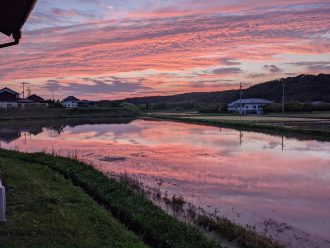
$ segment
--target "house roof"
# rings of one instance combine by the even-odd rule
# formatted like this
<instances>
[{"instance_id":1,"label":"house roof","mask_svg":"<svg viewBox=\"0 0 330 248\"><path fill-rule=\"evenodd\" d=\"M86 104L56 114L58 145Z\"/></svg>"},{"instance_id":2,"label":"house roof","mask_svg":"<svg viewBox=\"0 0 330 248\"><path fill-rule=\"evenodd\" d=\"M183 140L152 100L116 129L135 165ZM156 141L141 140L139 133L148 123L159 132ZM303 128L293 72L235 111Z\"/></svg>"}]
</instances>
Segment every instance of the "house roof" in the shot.
<instances>
[{"instance_id":1,"label":"house roof","mask_svg":"<svg viewBox=\"0 0 330 248\"><path fill-rule=\"evenodd\" d=\"M8 1L0 1L0 32L4 33L5 35L9 36L13 35L14 37L18 35L19 35L20 32L23 26L30 14L37 0L12 0Z\"/></svg>"},{"instance_id":2,"label":"house roof","mask_svg":"<svg viewBox=\"0 0 330 248\"><path fill-rule=\"evenodd\" d=\"M62 102L72 101L77 102L81 101L77 98L73 96L68 96L68 97L62 100Z\"/></svg>"},{"instance_id":3,"label":"house roof","mask_svg":"<svg viewBox=\"0 0 330 248\"><path fill-rule=\"evenodd\" d=\"M7 92L11 93L12 94L18 95L20 94L6 87L2 89L1 88L0 93Z\"/></svg>"},{"instance_id":4,"label":"house roof","mask_svg":"<svg viewBox=\"0 0 330 248\"><path fill-rule=\"evenodd\" d=\"M237 104L265 104L269 104L274 102L265 99L257 98L247 98L249 99L245 99L237 100L227 105L229 106L233 106Z\"/></svg>"},{"instance_id":5,"label":"house roof","mask_svg":"<svg viewBox=\"0 0 330 248\"><path fill-rule=\"evenodd\" d=\"M32 95L27 97L27 99L35 100L36 99L40 101L44 101L45 100L41 97L35 94Z\"/></svg>"}]
</instances>

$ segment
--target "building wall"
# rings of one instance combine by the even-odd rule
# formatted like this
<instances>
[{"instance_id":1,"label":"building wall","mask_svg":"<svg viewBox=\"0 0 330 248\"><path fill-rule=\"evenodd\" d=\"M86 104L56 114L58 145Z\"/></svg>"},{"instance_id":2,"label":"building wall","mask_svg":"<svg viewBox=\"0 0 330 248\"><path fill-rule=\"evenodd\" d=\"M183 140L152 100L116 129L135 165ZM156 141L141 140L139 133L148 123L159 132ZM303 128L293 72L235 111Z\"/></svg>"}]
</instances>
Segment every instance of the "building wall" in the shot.
<instances>
[{"instance_id":1,"label":"building wall","mask_svg":"<svg viewBox=\"0 0 330 248\"><path fill-rule=\"evenodd\" d=\"M228 109L229 112L240 113L240 109L242 112L242 114L263 114L263 104L242 104L242 105L241 109L238 103L237 105L233 106L229 106Z\"/></svg>"},{"instance_id":2,"label":"building wall","mask_svg":"<svg viewBox=\"0 0 330 248\"><path fill-rule=\"evenodd\" d=\"M25 109L40 108L47 108L48 104L44 103L20 103L19 106L19 108Z\"/></svg>"},{"instance_id":3,"label":"building wall","mask_svg":"<svg viewBox=\"0 0 330 248\"><path fill-rule=\"evenodd\" d=\"M67 102L62 102L62 106L66 107L67 108L77 108L78 106L78 102L72 101L65 101Z\"/></svg>"},{"instance_id":4,"label":"building wall","mask_svg":"<svg viewBox=\"0 0 330 248\"><path fill-rule=\"evenodd\" d=\"M0 102L0 109L8 109L17 108L24 109L29 108L27 109L36 108L46 108L48 105L45 103L28 103L10 102Z\"/></svg>"},{"instance_id":5,"label":"building wall","mask_svg":"<svg viewBox=\"0 0 330 248\"><path fill-rule=\"evenodd\" d=\"M0 102L0 108L7 109L14 108L18 108L19 106L17 102Z\"/></svg>"}]
</instances>

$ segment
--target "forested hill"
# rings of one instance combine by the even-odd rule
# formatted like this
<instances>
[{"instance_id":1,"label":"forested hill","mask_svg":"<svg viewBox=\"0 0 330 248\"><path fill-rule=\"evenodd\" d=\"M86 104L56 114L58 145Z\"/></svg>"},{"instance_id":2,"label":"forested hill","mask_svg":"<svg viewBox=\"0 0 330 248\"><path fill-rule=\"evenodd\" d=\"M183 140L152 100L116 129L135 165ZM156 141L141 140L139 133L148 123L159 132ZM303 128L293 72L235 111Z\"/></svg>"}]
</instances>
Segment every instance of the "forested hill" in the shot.
<instances>
[{"instance_id":1,"label":"forested hill","mask_svg":"<svg viewBox=\"0 0 330 248\"><path fill-rule=\"evenodd\" d=\"M299 76L276 80L255 85L247 89L244 89L244 98L262 98L278 102L282 102L282 86L284 81L285 87L285 95L286 101L295 101L306 102L321 101L330 103L330 74L320 74L318 75L299 75ZM222 95L222 103L228 103L237 100L239 97L239 90L229 90L231 91L215 92L203 92L191 93L169 96L157 96L125 99L123 101L135 104L173 103L219 103L220 99L220 95Z\"/></svg>"}]
</instances>

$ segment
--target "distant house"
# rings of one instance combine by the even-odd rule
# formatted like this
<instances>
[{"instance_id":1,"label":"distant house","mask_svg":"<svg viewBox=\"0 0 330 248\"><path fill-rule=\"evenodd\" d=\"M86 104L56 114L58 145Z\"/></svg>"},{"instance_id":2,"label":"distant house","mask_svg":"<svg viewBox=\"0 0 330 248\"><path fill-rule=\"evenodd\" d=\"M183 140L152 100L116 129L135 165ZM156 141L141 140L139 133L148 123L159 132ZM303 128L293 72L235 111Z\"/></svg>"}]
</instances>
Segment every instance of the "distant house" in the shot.
<instances>
[{"instance_id":1,"label":"distant house","mask_svg":"<svg viewBox=\"0 0 330 248\"><path fill-rule=\"evenodd\" d=\"M15 108L19 107L18 101L19 99L19 93L16 92L6 87L0 90L0 108Z\"/></svg>"},{"instance_id":2,"label":"distant house","mask_svg":"<svg viewBox=\"0 0 330 248\"><path fill-rule=\"evenodd\" d=\"M70 96L62 100L61 104L66 108L77 108L80 101L79 99L73 96Z\"/></svg>"},{"instance_id":3,"label":"distant house","mask_svg":"<svg viewBox=\"0 0 330 248\"><path fill-rule=\"evenodd\" d=\"M29 108L43 108L47 107L47 104L40 101L41 97L34 95L33 94L33 98L21 99L19 97L19 93L16 92L8 88L4 88L0 90L0 109L5 109L18 108L22 109Z\"/></svg>"},{"instance_id":4,"label":"distant house","mask_svg":"<svg viewBox=\"0 0 330 248\"><path fill-rule=\"evenodd\" d=\"M263 114L263 107L266 105L273 103L273 102L268 100L256 98L251 98L249 99L245 99L237 100L229 104L228 105L228 110L229 112L245 114Z\"/></svg>"},{"instance_id":5,"label":"distant house","mask_svg":"<svg viewBox=\"0 0 330 248\"><path fill-rule=\"evenodd\" d=\"M33 101L33 102L42 103L44 102L44 99L41 97L35 94L32 95L27 97L27 99Z\"/></svg>"}]
</instances>

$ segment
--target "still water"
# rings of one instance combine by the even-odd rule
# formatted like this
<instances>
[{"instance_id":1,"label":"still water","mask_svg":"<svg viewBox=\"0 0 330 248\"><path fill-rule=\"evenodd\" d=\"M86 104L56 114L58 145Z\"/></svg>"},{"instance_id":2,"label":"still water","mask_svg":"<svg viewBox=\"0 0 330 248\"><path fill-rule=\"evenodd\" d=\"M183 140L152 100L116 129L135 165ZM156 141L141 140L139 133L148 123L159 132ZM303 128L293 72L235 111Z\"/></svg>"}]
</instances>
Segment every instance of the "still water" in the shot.
<instances>
[{"instance_id":1,"label":"still water","mask_svg":"<svg viewBox=\"0 0 330 248\"><path fill-rule=\"evenodd\" d=\"M313 140L301 140L279 136L274 136L252 132L241 132L237 130L162 121L135 120L119 123L95 122L89 125L83 122L67 123L13 122L0 124L1 148L32 152L39 151L55 151L64 155L76 154L85 160L92 162L96 168L105 172L127 173L136 176L148 186L156 187L170 195L181 195L187 201L211 212L217 209L219 215L223 215L240 224L253 226L259 233L273 237L291 247L330 247L330 143Z\"/></svg>"}]
</instances>

